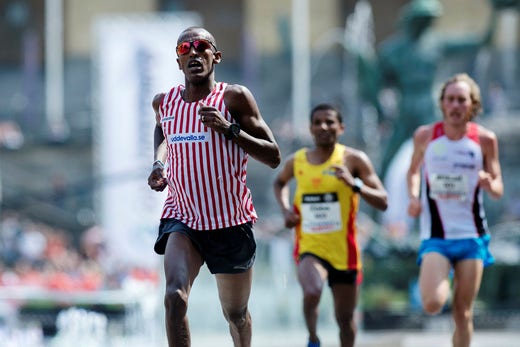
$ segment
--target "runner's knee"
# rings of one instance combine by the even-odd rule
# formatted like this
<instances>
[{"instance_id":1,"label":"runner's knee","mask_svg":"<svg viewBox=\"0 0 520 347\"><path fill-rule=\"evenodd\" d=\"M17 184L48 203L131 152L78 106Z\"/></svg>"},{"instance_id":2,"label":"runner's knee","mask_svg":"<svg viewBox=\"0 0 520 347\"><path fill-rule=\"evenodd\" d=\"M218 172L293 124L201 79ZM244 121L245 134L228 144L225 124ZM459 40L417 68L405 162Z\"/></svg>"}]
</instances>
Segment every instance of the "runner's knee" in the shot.
<instances>
[{"instance_id":1,"label":"runner's knee","mask_svg":"<svg viewBox=\"0 0 520 347\"><path fill-rule=\"evenodd\" d=\"M439 313L442 309L445 303L437 298L427 298L423 297L422 299L424 311L429 314L435 314Z\"/></svg>"},{"instance_id":2,"label":"runner's knee","mask_svg":"<svg viewBox=\"0 0 520 347\"><path fill-rule=\"evenodd\" d=\"M353 312L338 312L340 313L336 313L336 320L339 326L350 327L354 326L355 325Z\"/></svg>"},{"instance_id":3,"label":"runner's knee","mask_svg":"<svg viewBox=\"0 0 520 347\"><path fill-rule=\"evenodd\" d=\"M168 312L172 312L179 316L183 316L187 313L188 300L188 296L185 292L180 289L176 288L171 288L167 287L165 297L165 307Z\"/></svg>"},{"instance_id":4,"label":"runner's knee","mask_svg":"<svg viewBox=\"0 0 520 347\"><path fill-rule=\"evenodd\" d=\"M316 305L319 303L321 295L321 290L317 288L315 289L305 289L303 295L304 303L310 305L308 304Z\"/></svg>"},{"instance_id":5,"label":"runner's knee","mask_svg":"<svg viewBox=\"0 0 520 347\"><path fill-rule=\"evenodd\" d=\"M223 310L224 315L227 321L238 328L240 328L246 325L248 321L248 313L247 308L243 308L245 309L236 310L230 309L232 310Z\"/></svg>"},{"instance_id":6,"label":"runner's knee","mask_svg":"<svg viewBox=\"0 0 520 347\"><path fill-rule=\"evenodd\" d=\"M472 310L469 308L463 305L459 305L455 302L452 307L452 315L454 320L458 325L461 324L468 324L466 323L472 320Z\"/></svg>"}]
</instances>

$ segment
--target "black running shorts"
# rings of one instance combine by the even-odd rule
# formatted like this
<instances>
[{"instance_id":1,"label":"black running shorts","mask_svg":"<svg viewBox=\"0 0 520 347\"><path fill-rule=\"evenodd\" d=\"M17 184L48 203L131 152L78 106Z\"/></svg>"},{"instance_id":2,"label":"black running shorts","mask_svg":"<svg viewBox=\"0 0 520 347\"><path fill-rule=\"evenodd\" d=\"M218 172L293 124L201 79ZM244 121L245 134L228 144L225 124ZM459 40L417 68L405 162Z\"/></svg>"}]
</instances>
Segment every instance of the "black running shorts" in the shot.
<instances>
[{"instance_id":1,"label":"black running shorts","mask_svg":"<svg viewBox=\"0 0 520 347\"><path fill-rule=\"evenodd\" d=\"M254 237L252 223L247 223L227 228L212 230L195 230L190 228L183 223L175 219L162 219L160 223L158 236L153 250L158 254L164 254L168 237L171 232L179 232L187 236L198 250L207 266L212 274L221 273L231 274L244 272L253 266L256 254L256 243Z\"/></svg>"}]
</instances>

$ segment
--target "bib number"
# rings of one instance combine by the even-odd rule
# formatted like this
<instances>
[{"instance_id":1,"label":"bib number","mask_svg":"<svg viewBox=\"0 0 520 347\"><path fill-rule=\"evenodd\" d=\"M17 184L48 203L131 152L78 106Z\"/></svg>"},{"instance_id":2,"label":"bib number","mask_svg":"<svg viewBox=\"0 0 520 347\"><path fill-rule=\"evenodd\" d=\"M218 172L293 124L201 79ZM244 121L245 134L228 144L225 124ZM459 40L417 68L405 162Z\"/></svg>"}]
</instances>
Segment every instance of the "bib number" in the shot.
<instances>
[{"instance_id":1,"label":"bib number","mask_svg":"<svg viewBox=\"0 0 520 347\"><path fill-rule=\"evenodd\" d=\"M430 174L429 178L430 190L430 198L437 200L466 200L468 192L467 176L459 174Z\"/></svg>"},{"instance_id":2,"label":"bib number","mask_svg":"<svg viewBox=\"0 0 520 347\"><path fill-rule=\"evenodd\" d=\"M340 204L336 193L325 193L323 194L306 194L302 196L301 210L302 220L302 231L306 233L327 233L339 231L342 225L341 212Z\"/></svg>"}]
</instances>

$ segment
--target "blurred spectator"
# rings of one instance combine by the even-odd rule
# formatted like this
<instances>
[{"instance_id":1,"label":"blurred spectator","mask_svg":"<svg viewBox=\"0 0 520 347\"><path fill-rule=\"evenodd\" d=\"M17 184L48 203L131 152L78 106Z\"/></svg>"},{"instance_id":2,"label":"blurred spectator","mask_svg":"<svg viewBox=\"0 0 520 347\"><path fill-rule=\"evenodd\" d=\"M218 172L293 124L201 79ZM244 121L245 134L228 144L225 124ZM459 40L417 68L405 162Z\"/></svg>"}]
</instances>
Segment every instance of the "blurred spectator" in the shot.
<instances>
[{"instance_id":1,"label":"blurred spectator","mask_svg":"<svg viewBox=\"0 0 520 347\"><path fill-rule=\"evenodd\" d=\"M24 137L18 124L11 121L0 122L0 146L9 149L14 150L18 149L22 147L24 143Z\"/></svg>"},{"instance_id":2,"label":"blurred spectator","mask_svg":"<svg viewBox=\"0 0 520 347\"><path fill-rule=\"evenodd\" d=\"M68 192L68 183L64 175L59 174L55 174L51 179L52 191L52 201L57 207L64 208L66 207L66 200Z\"/></svg>"},{"instance_id":3,"label":"blurred spectator","mask_svg":"<svg viewBox=\"0 0 520 347\"><path fill-rule=\"evenodd\" d=\"M105 241L102 228L98 226L93 226L84 232L81 238L81 251L86 260L101 262L105 251Z\"/></svg>"},{"instance_id":4,"label":"blurred spectator","mask_svg":"<svg viewBox=\"0 0 520 347\"><path fill-rule=\"evenodd\" d=\"M0 244L0 259L4 262L7 267L12 267L19 258L19 254L17 246L17 239L21 233L21 225L19 219L17 215L9 212L4 212L4 216L1 223Z\"/></svg>"},{"instance_id":5,"label":"blurred spectator","mask_svg":"<svg viewBox=\"0 0 520 347\"><path fill-rule=\"evenodd\" d=\"M128 281L150 283L157 286L159 280L157 272L153 270L129 267L122 264L114 264L106 252L105 239L102 227L94 226L84 231L79 239L79 246L75 246L69 232L27 219L12 211L3 211L0 226L0 286L23 286L40 287L45 289L65 291L87 291L107 289L122 289Z\"/></svg>"},{"instance_id":6,"label":"blurred spectator","mask_svg":"<svg viewBox=\"0 0 520 347\"><path fill-rule=\"evenodd\" d=\"M17 246L21 256L25 259L33 263L40 263L44 261L44 254L47 244L47 240L36 224L30 223L24 228L17 239Z\"/></svg>"}]
</instances>

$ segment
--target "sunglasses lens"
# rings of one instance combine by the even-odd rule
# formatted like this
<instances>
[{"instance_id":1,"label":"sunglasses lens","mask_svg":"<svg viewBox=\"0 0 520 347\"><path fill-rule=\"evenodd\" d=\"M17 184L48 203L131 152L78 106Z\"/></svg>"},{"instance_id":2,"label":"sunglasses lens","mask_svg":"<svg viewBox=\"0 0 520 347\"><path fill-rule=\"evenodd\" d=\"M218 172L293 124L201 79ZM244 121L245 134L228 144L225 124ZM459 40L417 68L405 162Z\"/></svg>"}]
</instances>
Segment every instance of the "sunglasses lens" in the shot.
<instances>
[{"instance_id":1,"label":"sunglasses lens","mask_svg":"<svg viewBox=\"0 0 520 347\"><path fill-rule=\"evenodd\" d=\"M176 47L177 55L183 55L188 53L190 49L190 42L182 42Z\"/></svg>"},{"instance_id":2,"label":"sunglasses lens","mask_svg":"<svg viewBox=\"0 0 520 347\"><path fill-rule=\"evenodd\" d=\"M202 52L211 47L211 45L208 41L204 40L195 40L197 41L193 41L193 45L198 52Z\"/></svg>"},{"instance_id":3,"label":"sunglasses lens","mask_svg":"<svg viewBox=\"0 0 520 347\"><path fill-rule=\"evenodd\" d=\"M193 41L184 41L177 45L176 50L177 55L180 56L189 53L191 47L193 46L197 52L203 52L207 49L211 49L212 45L209 41L205 40L197 40Z\"/></svg>"}]
</instances>

